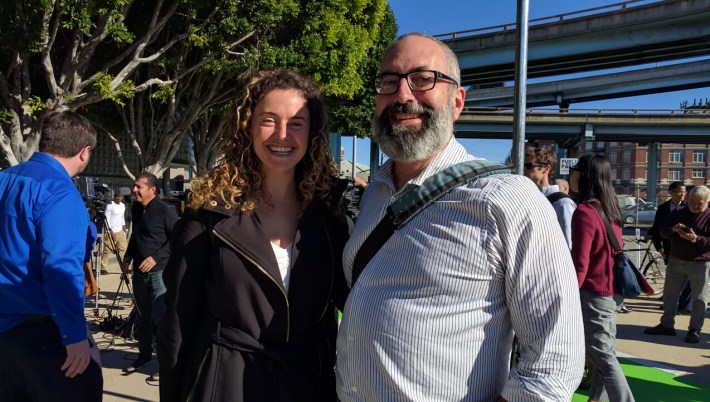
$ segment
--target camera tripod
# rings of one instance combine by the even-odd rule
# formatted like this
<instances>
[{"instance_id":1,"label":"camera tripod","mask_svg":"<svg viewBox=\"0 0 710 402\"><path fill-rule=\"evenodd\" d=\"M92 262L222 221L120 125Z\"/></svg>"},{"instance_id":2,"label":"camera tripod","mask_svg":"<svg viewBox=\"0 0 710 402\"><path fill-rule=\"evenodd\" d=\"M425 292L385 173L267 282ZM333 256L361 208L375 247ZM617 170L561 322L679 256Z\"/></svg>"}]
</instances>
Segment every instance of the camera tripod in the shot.
<instances>
[{"instance_id":1,"label":"camera tripod","mask_svg":"<svg viewBox=\"0 0 710 402\"><path fill-rule=\"evenodd\" d=\"M113 312L116 307L117 302L122 292L124 284L129 293L135 309L140 314L136 303L134 294L128 277L127 270L117 248L117 242L111 234L109 224L104 214L102 220L101 234L97 243L99 251L95 253L93 261L93 267L97 283L100 289L100 283L101 271L100 264L104 251L105 242L109 241L108 245L113 252L118 262L121 272L119 284L110 307L107 307L106 312L107 316L103 319L102 327L109 329L114 329L109 327L116 327L117 321L121 321L118 317L114 316ZM95 303L93 312L95 318L99 318L99 291L95 296Z\"/></svg>"}]
</instances>

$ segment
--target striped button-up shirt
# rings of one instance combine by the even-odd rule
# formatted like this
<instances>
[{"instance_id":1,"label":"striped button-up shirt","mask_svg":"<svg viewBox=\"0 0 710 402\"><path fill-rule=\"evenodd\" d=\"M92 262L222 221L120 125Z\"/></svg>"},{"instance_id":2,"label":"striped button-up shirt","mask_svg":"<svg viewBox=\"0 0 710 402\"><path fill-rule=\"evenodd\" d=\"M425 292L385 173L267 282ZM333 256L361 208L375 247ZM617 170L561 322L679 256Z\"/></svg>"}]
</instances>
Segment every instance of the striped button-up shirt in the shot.
<instances>
[{"instance_id":1,"label":"striped button-up shirt","mask_svg":"<svg viewBox=\"0 0 710 402\"><path fill-rule=\"evenodd\" d=\"M347 301L338 337L337 388L341 401L494 401L499 394L509 401L569 401L582 375L584 354L583 328L575 271L566 242L551 205L530 180L520 175L495 175L456 189L422 212L405 226L395 232L364 269ZM343 256L346 277L351 278L353 261L359 248L386 212L386 207L411 186L420 185L424 179L453 164L473 158L453 138L436 159L399 192L393 186L390 161L383 166L363 196L359 218ZM521 360L513 370L509 369L513 332L521 345Z\"/></svg>"}]
</instances>

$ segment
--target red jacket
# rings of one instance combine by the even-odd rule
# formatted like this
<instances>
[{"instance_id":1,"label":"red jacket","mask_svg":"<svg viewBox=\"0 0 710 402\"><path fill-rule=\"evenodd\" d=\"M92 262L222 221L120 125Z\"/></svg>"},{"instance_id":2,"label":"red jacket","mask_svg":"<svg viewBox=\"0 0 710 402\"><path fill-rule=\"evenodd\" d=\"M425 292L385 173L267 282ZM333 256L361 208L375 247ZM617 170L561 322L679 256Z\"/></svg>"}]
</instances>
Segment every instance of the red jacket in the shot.
<instances>
[{"instance_id":1,"label":"red jacket","mask_svg":"<svg viewBox=\"0 0 710 402\"><path fill-rule=\"evenodd\" d=\"M599 213L593 206L586 203L581 203L574 212L572 220L572 247L571 252L577 274L579 287L588 292L600 296L613 296L614 292L613 285L613 248L608 238L604 224ZM621 245L622 243L622 228L612 222L612 227Z\"/></svg>"}]
</instances>

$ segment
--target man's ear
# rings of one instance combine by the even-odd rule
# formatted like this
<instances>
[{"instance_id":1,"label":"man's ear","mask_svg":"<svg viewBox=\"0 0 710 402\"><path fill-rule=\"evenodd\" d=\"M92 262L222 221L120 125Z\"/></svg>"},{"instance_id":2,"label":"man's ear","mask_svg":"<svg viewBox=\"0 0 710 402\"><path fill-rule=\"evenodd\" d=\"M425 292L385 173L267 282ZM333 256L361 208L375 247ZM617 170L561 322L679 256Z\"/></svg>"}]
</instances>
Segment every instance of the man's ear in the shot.
<instances>
[{"instance_id":1,"label":"man's ear","mask_svg":"<svg viewBox=\"0 0 710 402\"><path fill-rule=\"evenodd\" d=\"M79 153L79 158L82 162L87 161L90 157L92 148L91 146L87 146L83 148L82 148L80 152Z\"/></svg>"},{"instance_id":2,"label":"man's ear","mask_svg":"<svg viewBox=\"0 0 710 402\"><path fill-rule=\"evenodd\" d=\"M453 96L454 116L454 120L458 119L463 109L465 102L466 90L462 87L458 87L454 92Z\"/></svg>"}]
</instances>

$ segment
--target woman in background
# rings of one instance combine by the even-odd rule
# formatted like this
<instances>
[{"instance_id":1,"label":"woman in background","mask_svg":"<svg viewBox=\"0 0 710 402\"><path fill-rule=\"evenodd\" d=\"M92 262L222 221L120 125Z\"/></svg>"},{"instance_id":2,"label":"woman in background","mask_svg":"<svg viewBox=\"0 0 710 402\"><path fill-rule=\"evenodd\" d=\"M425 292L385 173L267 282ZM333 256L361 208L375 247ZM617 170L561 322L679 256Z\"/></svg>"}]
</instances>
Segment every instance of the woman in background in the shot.
<instances>
[{"instance_id":1,"label":"woman in background","mask_svg":"<svg viewBox=\"0 0 710 402\"><path fill-rule=\"evenodd\" d=\"M622 236L622 218L611 180L611 170L609 162L601 156L589 154L580 158L576 166L572 169L570 179L570 189L576 194L578 206L573 215L572 222L572 247L571 252L577 273L584 325L586 353L592 364L589 401L605 400L606 394L611 402L627 402L635 400L616 357L615 348L616 325L615 318L617 306L614 298L613 277L614 249L609 239L603 218L608 220L619 243L623 245Z\"/></svg>"},{"instance_id":2,"label":"woman in background","mask_svg":"<svg viewBox=\"0 0 710 402\"><path fill-rule=\"evenodd\" d=\"M162 401L335 401L334 350L337 325L334 304L343 309L348 289L342 272L341 253L347 238L347 224L338 206L347 182L339 181L329 148L326 110L319 89L308 79L287 69L258 72L246 86L238 104L223 159L211 170L191 184L190 212L182 217L173 232L171 255L165 273L167 311L158 328L158 354L161 370L160 394Z\"/></svg>"}]
</instances>

